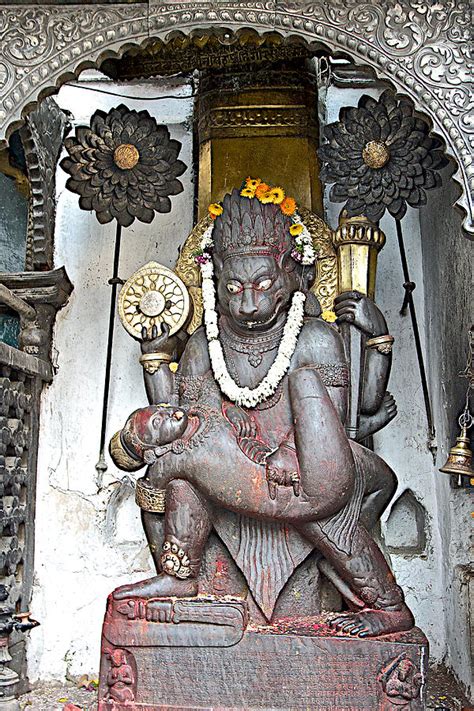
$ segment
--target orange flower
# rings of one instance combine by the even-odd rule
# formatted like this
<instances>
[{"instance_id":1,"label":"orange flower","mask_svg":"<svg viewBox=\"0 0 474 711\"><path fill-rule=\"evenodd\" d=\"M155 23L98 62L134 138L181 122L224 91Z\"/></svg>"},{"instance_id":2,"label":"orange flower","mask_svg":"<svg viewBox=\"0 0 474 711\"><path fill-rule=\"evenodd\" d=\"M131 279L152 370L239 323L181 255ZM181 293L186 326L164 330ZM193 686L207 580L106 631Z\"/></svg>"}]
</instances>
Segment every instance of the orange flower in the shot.
<instances>
[{"instance_id":1,"label":"orange flower","mask_svg":"<svg viewBox=\"0 0 474 711\"><path fill-rule=\"evenodd\" d=\"M280 204L280 208L283 213L284 214L289 216L293 215L296 210L296 201L291 197L285 197L283 201Z\"/></svg>"},{"instance_id":2,"label":"orange flower","mask_svg":"<svg viewBox=\"0 0 474 711\"><path fill-rule=\"evenodd\" d=\"M249 187L245 187L247 188L243 188L240 193L241 196L249 198L253 198L255 195L255 190Z\"/></svg>"},{"instance_id":3,"label":"orange flower","mask_svg":"<svg viewBox=\"0 0 474 711\"><path fill-rule=\"evenodd\" d=\"M254 191L255 191L257 187L262 183L261 179L257 178L258 179L253 179L247 176L246 180L245 187Z\"/></svg>"},{"instance_id":4,"label":"orange flower","mask_svg":"<svg viewBox=\"0 0 474 711\"><path fill-rule=\"evenodd\" d=\"M260 200L262 195L269 191L270 190L270 186L268 184L261 182L257 187L255 191L255 196Z\"/></svg>"},{"instance_id":5,"label":"orange flower","mask_svg":"<svg viewBox=\"0 0 474 711\"><path fill-rule=\"evenodd\" d=\"M282 203L285 197L285 193L281 187L273 187L270 192L272 196L272 202L277 205Z\"/></svg>"},{"instance_id":6,"label":"orange flower","mask_svg":"<svg viewBox=\"0 0 474 711\"><path fill-rule=\"evenodd\" d=\"M223 207L219 204L217 203L213 203L209 205L208 210L210 215L212 219L216 219L217 216L221 215L223 211Z\"/></svg>"}]
</instances>

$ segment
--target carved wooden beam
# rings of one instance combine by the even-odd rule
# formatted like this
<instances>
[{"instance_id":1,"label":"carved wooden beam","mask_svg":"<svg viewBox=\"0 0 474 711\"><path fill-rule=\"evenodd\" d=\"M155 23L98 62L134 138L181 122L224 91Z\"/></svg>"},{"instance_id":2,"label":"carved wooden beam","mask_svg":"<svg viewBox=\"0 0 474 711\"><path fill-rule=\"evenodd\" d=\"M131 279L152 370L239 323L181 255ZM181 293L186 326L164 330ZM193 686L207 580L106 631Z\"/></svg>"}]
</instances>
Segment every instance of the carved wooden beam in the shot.
<instances>
[{"instance_id":1,"label":"carved wooden beam","mask_svg":"<svg viewBox=\"0 0 474 711\"><path fill-rule=\"evenodd\" d=\"M24 149L30 186L28 227L26 253L26 270L45 269L53 269L54 228L55 224L55 181L56 165L61 149L67 122L66 116L53 99L48 96L37 108L27 116L25 125L21 129L20 133Z\"/></svg>"},{"instance_id":2,"label":"carved wooden beam","mask_svg":"<svg viewBox=\"0 0 474 711\"><path fill-rule=\"evenodd\" d=\"M52 329L57 311L66 304L73 287L63 267L55 270L42 272L0 273L0 284L10 290L13 294L35 310L36 314L35 318L22 319L21 346L23 351L49 361L52 335ZM17 311L16 305L12 304L12 308ZM2 301L0 292L0 302Z\"/></svg>"}]
</instances>

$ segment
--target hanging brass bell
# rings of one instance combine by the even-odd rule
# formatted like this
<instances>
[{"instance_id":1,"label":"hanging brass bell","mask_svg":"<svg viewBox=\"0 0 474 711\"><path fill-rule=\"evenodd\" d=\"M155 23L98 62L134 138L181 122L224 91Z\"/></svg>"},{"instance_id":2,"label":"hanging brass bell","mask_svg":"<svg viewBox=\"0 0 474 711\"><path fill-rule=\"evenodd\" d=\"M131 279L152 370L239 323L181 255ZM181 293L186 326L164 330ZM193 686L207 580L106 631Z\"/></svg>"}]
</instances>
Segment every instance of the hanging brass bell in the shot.
<instances>
[{"instance_id":1,"label":"hanging brass bell","mask_svg":"<svg viewBox=\"0 0 474 711\"><path fill-rule=\"evenodd\" d=\"M455 475L462 475L474 477L474 472L472 468L472 452L469 446L470 442L467 433L467 425L461 425L461 432L456 441L456 445L451 448L446 462L444 466L439 469L442 472Z\"/></svg>"}]
</instances>

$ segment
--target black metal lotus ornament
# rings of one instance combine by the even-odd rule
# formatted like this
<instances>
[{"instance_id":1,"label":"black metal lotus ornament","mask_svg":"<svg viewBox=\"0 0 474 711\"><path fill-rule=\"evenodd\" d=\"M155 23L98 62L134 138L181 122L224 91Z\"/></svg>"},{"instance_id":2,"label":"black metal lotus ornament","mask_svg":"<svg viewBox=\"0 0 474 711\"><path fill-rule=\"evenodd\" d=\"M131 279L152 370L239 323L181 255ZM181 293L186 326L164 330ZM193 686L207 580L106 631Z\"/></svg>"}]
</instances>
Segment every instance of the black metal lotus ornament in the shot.
<instances>
[{"instance_id":1,"label":"black metal lotus ornament","mask_svg":"<svg viewBox=\"0 0 474 711\"><path fill-rule=\"evenodd\" d=\"M425 121L415 116L413 106L409 100L403 98L399 99L389 90L385 90L378 101L366 95L361 98L357 107L341 109L338 122L327 125L322 132L327 141L318 151L322 162L321 181L334 184L330 192L330 199L335 202L347 201L344 207L349 216L364 214L375 223L382 217L386 209L398 220L404 216L407 204L417 209L426 203L426 190L441 186L441 177L437 171L447 164L440 141L430 134L430 127Z\"/></svg>"},{"instance_id":2,"label":"black metal lotus ornament","mask_svg":"<svg viewBox=\"0 0 474 711\"><path fill-rule=\"evenodd\" d=\"M119 276L121 237L122 227L129 227L136 219L150 224L156 212L167 213L171 210L170 195L176 195L183 191L183 184L177 179L186 169L186 165L177 158L182 144L171 138L167 127L158 123L148 112L131 110L122 104L106 113L98 109L93 115L89 127L81 126L76 129L76 135L65 140L64 144L69 156L63 159L59 165L71 176L66 183L66 188L80 195L79 204L81 209L95 211L98 221L103 224L116 220L116 228L113 270L109 283L111 287L110 309L105 372L99 459L96 465L100 483L102 474L107 468L104 455L112 356L116 297L118 284L123 283Z\"/></svg>"},{"instance_id":3,"label":"black metal lotus ornament","mask_svg":"<svg viewBox=\"0 0 474 711\"><path fill-rule=\"evenodd\" d=\"M137 112L121 105L107 113L97 110L92 117L90 127L82 126L77 128L75 137L65 139L65 147L70 155L61 161L61 167L71 176L65 185L68 189L80 195L79 204L82 209L95 211L98 221L103 224L115 219L123 228L131 225L135 219L148 223L152 222L155 212L166 213L171 210L170 196L182 192L184 185L177 179L186 169L186 165L177 158L182 145L171 138L167 126L158 125L155 119L145 110Z\"/></svg>"}]
</instances>

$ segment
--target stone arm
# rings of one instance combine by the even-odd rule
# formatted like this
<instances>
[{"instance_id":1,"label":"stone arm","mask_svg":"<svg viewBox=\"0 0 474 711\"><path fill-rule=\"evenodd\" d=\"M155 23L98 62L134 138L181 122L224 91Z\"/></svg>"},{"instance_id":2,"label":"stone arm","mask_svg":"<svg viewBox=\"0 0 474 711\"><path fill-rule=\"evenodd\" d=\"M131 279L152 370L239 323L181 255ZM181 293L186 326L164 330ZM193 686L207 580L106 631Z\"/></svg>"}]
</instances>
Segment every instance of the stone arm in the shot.
<instances>
[{"instance_id":1,"label":"stone arm","mask_svg":"<svg viewBox=\"0 0 474 711\"><path fill-rule=\"evenodd\" d=\"M168 327L164 326L162 334L158 337L155 330L151 339L143 338L142 343L142 354L163 354L170 358L172 362L178 362L178 369L176 375L170 368L168 362L157 363L158 367L144 367L144 374L145 386L148 398L150 404L168 403L173 404L179 404L179 394L175 382L180 375L193 376L199 377L205 373L210 367L206 341L203 330L199 329L188 340L186 336L170 337Z\"/></svg>"},{"instance_id":2,"label":"stone arm","mask_svg":"<svg viewBox=\"0 0 474 711\"><path fill-rule=\"evenodd\" d=\"M363 439L377 431L387 424L396 414L396 406L393 397L387 391L391 368L392 358L391 352L383 352L373 347L365 347L359 408L360 418L359 440ZM349 323L364 334L366 342L370 339L389 334L384 316L372 300L358 292L346 292L335 299L335 310L339 323Z\"/></svg>"},{"instance_id":3,"label":"stone arm","mask_svg":"<svg viewBox=\"0 0 474 711\"><path fill-rule=\"evenodd\" d=\"M297 350L295 354L296 368L311 366L318 370L331 400L334 405L343 425L347 415L349 374L342 339L336 328L318 318L307 318L299 338Z\"/></svg>"},{"instance_id":4,"label":"stone arm","mask_svg":"<svg viewBox=\"0 0 474 711\"><path fill-rule=\"evenodd\" d=\"M144 328L142 334L141 348L145 387L149 404L170 403L174 392L174 376L169 367L169 362L177 359L177 338L169 335L169 326L163 324L161 333L159 335L155 325L150 333ZM156 355L156 360L144 360L144 358L151 358Z\"/></svg>"}]
</instances>

